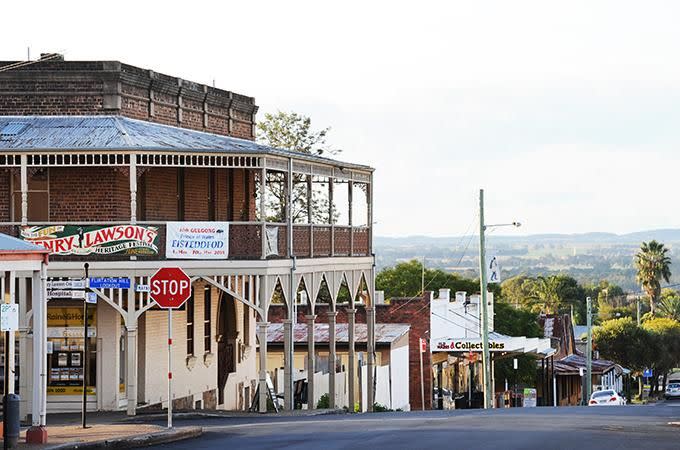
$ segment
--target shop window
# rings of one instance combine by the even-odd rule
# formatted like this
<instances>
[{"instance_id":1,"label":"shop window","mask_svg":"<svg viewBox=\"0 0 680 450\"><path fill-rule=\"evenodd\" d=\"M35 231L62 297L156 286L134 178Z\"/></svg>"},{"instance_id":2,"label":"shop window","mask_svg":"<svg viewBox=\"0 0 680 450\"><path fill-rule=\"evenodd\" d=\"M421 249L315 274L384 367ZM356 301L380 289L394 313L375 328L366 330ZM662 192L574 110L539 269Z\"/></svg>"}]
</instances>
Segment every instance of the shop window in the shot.
<instances>
[{"instance_id":1,"label":"shop window","mask_svg":"<svg viewBox=\"0 0 680 450\"><path fill-rule=\"evenodd\" d=\"M211 286L206 286L204 292L204 353L211 353L211 293L212 291Z\"/></svg>"},{"instance_id":2,"label":"shop window","mask_svg":"<svg viewBox=\"0 0 680 450\"><path fill-rule=\"evenodd\" d=\"M186 303L186 312L187 340L187 355L194 356L194 303L193 290L191 296Z\"/></svg>"},{"instance_id":3,"label":"shop window","mask_svg":"<svg viewBox=\"0 0 680 450\"><path fill-rule=\"evenodd\" d=\"M27 217L28 221L32 222L49 221L49 173L47 168L34 171L29 171L28 178L28 208ZM20 173L16 173L13 177L12 182L12 220L17 222L21 220L22 216L21 205L22 200L21 193L21 178Z\"/></svg>"},{"instance_id":4,"label":"shop window","mask_svg":"<svg viewBox=\"0 0 680 450\"><path fill-rule=\"evenodd\" d=\"M92 308L88 310L88 355L84 356L84 326L82 306L75 304L71 305L67 304L63 306L53 307L48 307L47 316L47 337L48 347L47 362L49 369L47 387L47 396L82 396L83 372L83 365L84 357L88 357L88 372L86 377L88 394L95 395L97 366L96 357L97 349L96 328L96 311Z\"/></svg>"}]
</instances>

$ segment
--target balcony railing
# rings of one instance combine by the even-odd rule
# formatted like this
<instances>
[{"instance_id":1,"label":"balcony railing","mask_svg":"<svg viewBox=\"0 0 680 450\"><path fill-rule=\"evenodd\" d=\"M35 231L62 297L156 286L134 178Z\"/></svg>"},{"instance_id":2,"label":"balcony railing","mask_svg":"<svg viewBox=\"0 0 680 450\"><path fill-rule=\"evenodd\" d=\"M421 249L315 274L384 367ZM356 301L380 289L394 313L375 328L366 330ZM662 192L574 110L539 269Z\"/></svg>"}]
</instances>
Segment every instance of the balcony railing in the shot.
<instances>
[{"instance_id":1,"label":"balcony railing","mask_svg":"<svg viewBox=\"0 0 680 450\"><path fill-rule=\"evenodd\" d=\"M368 227L356 227L332 225L302 224L294 224L293 229L293 256L301 258L356 256L371 256L371 250ZM227 260L276 259L289 258L288 243L288 225L280 223L246 222L229 222L229 242ZM165 260L167 227L165 222L138 222L139 226L156 227L158 235L155 244L157 251L152 254L134 254L136 260ZM99 226L128 225L122 222L102 223L81 222L77 223L29 223L28 226L46 226L69 225L74 227L85 226ZM123 252L108 254L88 254L86 259L107 261L128 260L133 254ZM16 223L0 223L0 232L17 237L21 237L21 226ZM84 255L71 254L54 254L49 257L54 261L81 261Z\"/></svg>"}]
</instances>

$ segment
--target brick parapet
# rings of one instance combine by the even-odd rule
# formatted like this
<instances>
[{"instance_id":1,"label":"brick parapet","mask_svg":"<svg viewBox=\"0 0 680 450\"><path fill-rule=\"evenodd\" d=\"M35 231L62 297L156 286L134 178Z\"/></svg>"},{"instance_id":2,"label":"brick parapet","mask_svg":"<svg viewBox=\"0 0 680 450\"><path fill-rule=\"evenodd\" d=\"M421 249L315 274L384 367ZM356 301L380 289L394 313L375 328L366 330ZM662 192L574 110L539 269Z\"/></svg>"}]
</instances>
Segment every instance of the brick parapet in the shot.
<instances>
[{"instance_id":1,"label":"brick parapet","mask_svg":"<svg viewBox=\"0 0 680 450\"><path fill-rule=\"evenodd\" d=\"M53 60L38 62L19 68L0 72L0 115L94 115L111 114L218 134L254 140L255 116L258 110L254 98L115 61L71 61ZM15 63L15 61L0 61L0 67Z\"/></svg>"}]
</instances>

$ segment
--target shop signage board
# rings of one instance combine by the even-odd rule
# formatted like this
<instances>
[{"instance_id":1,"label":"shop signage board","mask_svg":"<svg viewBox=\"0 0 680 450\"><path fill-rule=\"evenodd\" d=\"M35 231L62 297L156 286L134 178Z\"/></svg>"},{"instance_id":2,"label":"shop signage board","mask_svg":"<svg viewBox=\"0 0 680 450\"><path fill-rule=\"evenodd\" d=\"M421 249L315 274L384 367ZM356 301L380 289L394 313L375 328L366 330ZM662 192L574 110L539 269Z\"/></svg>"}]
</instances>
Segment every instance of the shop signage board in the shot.
<instances>
[{"instance_id":1,"label":"shop signage board","mask_svg":"<svg viewBox=\"0 0 680 450\"><path fill-rule=\"evenodd\" d=\"M17 331L19 328L19 306L16 304L0 304L0 331Z\"/></svg>"},{"instance_id":2,"label":"shop signage board","mask_svg":"<svg viewBox=\"0 0 680 450\"><path fill-rule=\"evenodd\" d=\"M523 406L526 407L536 407L537 405L537 392L535 388L524 388L523 393Z\"/></svg>"},{"instance_id":3,"label":"shop signage board","mask_svg":"<svg viewBox=\"0 0 680 450\"><path fill-rule=\"evenodd\" d=\"M131 225L93 226L63 225L50 225L48 226L38 226L22 227L20 235L21 239L41 246L49 250L51 255L157 255L159 243L158 228L153 226Z\"/></svg>"},{"instance_id":4,"label":"shop signage board","mask_svg":"<svg viewBox=\"0 0 680 450\"><path fill-rule=\"evenodd\" d=\"M481 339L433 339L431 342L431 351L467 352L482 352L483 346ZM489 351L494 352L506 352L512 350L510 341L489 339Z\"/></svg>"},{"instance_id":5,"label":"shop signage board","mask_svg":"<svg viewBox=\"0 0 680 450\"><path fill-rule=\"evenodd\" d=\"M129 289L131 285L129 278L103 277L89 277L89 287L95 289Z\"/></svg>"},{"instance_id":6,"label":"shop signage board","mask_svg":"<svg viewBox=\"0 0 680 450\"><path fill-rule=\"evenodd\" d=\"M168 222L166 225L166 258L171 259L228 259L229 234L229 222Z\"/></svg>"}]
</instances>

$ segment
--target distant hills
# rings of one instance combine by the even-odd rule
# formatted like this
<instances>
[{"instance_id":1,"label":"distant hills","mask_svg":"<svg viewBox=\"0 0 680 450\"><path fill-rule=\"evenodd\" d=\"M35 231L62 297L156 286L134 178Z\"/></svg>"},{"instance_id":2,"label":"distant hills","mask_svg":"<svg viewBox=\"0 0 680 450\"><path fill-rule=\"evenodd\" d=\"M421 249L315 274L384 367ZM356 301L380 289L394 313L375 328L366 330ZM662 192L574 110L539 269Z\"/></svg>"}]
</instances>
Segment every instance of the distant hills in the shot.
<instances>
[{"instance_id":1,"label":"distant hills","mask_svg":"<svg viewBox=\"0 0 680 450\"><path fill-rule=\"evenodd\" d=\"M566 273L585 283L597 283L604 278L631 291L639 290L635 278L633 259L642 242L654 239L663 243L669 248L672 260L680 257L680 229L658 229L622 234L596 232L573 234L540 234L519 236L487 234L487 253L497 256L501 265L503 279L520 273L533 276ZM445 237L432 237L419 235L404 237L374 237L377 269L392 266L401 261L425 258L427 267L437 268L471 277L477 277L478 237L473 235ZM671 270L675 275L670 283L680 283L680 262L676 262L677 266L672 266Z\"/></svg>"},{"instance_id":2,"label":"distant hills","mask_svg":"<svg viewBox=\"0 0 680 450\"><path fill-rule=\"evenodd\" d=\"M568 242L609 243L613 242L626 243L640 243L644 241L655 240L666 243L675 242L680 242L680 229L657 229L621 234L602 232L593 232L573 234L553 234L515 235L489 235L488 239L496 241L521 242L538 242L542 243L551 242ZM468 240L469 236L434 237L421 235L400 237L392 237L376 236L373 241L377 246L386 245L434 245L438 244L455 245L462 240Z\"/></svg>"}]
</instances>

